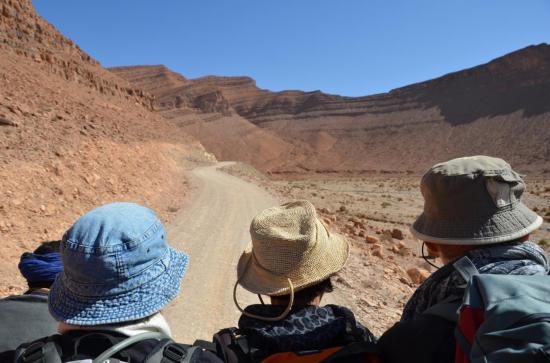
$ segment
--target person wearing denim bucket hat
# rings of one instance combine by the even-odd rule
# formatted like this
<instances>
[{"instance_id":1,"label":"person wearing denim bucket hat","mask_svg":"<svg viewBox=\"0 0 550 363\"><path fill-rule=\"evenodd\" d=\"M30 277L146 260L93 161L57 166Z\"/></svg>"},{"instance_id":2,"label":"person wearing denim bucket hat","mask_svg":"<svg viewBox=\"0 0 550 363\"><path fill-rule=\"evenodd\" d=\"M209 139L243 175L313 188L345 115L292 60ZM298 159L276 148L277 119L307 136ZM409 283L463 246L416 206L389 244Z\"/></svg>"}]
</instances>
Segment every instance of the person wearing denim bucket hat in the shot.
<instances>
[{"instance_id":1,"label":"person wearing denim bucket hat","mask_svg":"<svg viewBox=\"0 0 550 363\"><path fill-rule=\"evenodd\" d=\"M541 226L542 218L523 204L521 198L526 186L521 175L514 171L508 163L501 159L487 156L473 156L454 159L434 166L422 177L421 190L424 200L424 210L411 227L412 234L423 242L428 251L428 258L438 258L443 265L419 286L405 306L400 322L395 325L381 337L379 344L384 362L454 362L455 348L454 330L456 325L454 321L443 318L436 313L443 304L453 301L461 302L466 282L454 263L466 256L481 274L520 275L544 275L548 273L548 259L546 253L536 244L529 241L529 234ZM396 345L401 346L399 350L394 349Z\"/></svg>"},{"instance_id":2,"label":"person wearing denim bucket hat","mask_svg":"<svg viewBox=\"0 0 550 363\"><path fill-rule=\"evenodd\" d=\"M50 313L59 323L60 335L49 337L21 346L16 353L17 361L26 362L37 357L47 362L52 361L106 362L115 360L137 362L177 362L190 354L205 361L219 361L214 355L197 348L189 349L170 340L170 328L160 312L178 294L181 280L187 268L189 259L187 255L168 246L165 228L152 210L133 203L111 203L92 210L78 219L64 235L60 249L64 266L63 272L59 274L50 290L49 303Z\"/></svg>"},{"instance_id":3,"label":"person wearing denim bucket hat","mask_svg":"<svg viewBox=\"0 0 550 363\"><path fill-rule=\"evenodd\" d=\"M241 255L237 268L237 280L233 289L235 306L242 312L237 328L223 329L214 336L219 355L225 362L248 361L293 362L297 354L303 358L310 355L307 361L320 361L336 351L334 347L357 342L363 350L356 354L364 354L375 350L374 337L370 331L357 322L352 312L345 307L334 305L320 306L323 295L332 291L331 277L343 268L349 253L349 244L343 237L328 230L317 215L315 208L310 202L302 200L290 202L264 210L254 217L250 226L251 243ZM262 304L250 305L243 309L238 302L237 289L239 285L258 296ZM264 304L261 294L269 296L271 304ZM338 353L346 354L344 349Z\"/></svg>"}]
</instances>

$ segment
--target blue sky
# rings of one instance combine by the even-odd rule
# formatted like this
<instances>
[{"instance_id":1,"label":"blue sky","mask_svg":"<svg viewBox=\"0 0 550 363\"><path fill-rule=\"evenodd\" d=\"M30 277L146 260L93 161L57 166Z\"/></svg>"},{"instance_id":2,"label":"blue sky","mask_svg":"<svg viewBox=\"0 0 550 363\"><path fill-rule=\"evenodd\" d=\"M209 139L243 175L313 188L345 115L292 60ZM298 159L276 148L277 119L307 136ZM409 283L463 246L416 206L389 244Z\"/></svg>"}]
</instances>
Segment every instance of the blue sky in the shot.
<instances>
[{"instance_id":1,"label":"blue sky","mask_svg":"<svg viewBox=\"0 0 550 363\"><path fill-rule=\"evenodd\" d=\"M271 0L101 0L87 1L65 0L33 0L38 13L107 67L143 64L163 64L189 78L211 75L248 75L255 79L259 87L275 90L291 89L316 90L337 94L356 96L384 92L394 88L440 76L446 73L477 65L531 44L550 43L550 0Z\"/></svg>"}]
</instances>

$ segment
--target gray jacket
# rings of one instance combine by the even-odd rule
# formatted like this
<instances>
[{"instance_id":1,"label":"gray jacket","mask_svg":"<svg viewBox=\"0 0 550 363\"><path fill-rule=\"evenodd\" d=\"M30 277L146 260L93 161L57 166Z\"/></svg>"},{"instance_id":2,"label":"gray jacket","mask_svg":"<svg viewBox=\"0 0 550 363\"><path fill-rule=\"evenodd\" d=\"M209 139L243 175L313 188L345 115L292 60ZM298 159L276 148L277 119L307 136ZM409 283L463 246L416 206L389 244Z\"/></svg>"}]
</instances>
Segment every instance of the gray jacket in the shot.
<instances>
[{"instance_id":1,"label":"gray jacket","mask_svg":"<svg viewBox=\"0 0 550 363\"><path fill-rule=\"evenodd\" d=\"M48 293L41 291L32 291L22 295L11 296L0 300L0 356L6 352L13 350L23 343L32 341L42 337L57 333L57 328L58 324L51 316L48 309Z\"/></svg>"}]
</instances>

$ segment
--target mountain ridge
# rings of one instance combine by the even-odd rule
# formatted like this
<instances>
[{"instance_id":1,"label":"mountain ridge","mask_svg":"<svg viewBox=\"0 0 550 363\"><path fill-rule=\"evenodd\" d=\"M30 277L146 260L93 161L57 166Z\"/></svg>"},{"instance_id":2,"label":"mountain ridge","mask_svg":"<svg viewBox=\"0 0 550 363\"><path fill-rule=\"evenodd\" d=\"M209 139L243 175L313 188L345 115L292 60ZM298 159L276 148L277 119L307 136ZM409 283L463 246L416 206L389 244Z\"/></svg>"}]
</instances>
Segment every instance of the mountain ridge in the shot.
<instances>
[{"instance_id":1,"label":"mountain ridge","mask_svg":"<svg viewBox=\"0 0 550 363\"><path fill-rule=\"evenodd\" d=\"M245 76L235 77L207 76L180 82L179 86L168 89L158 84L155 92L144 83L151 71L147 66L121 67L110 70L137 86L156 95L154 106L157 111L177 120L182 115L195 115L199 118L212 113L229 118L238 116L242 122L263 130L282 141L279 161L272 159L267 163L262 162L261 156L243 157L242 150L232 155L230 148L223 149L223 157L250 162L261 170L277 173L306 171L325 172L380 170L421 171L438 161L469 154L489 154L502 157L518 164L526 170L539 171L541 167L549 169L550 152L545 145L550 137L550 46L543 43L512 52L480 65L371 96L351 97L327 94L319 91L308 92L293 90L274 92L258 88L254 79ZM234 143L233 139L224 140L216 135L215 144ZM203 142L213 143L207 132L198 137ZM282 158L293 154L293 163ZM517 134L522 134L524 140L517 140ZM536 147L529 150L528 143L533 143ZM400 146L393 149L389 143ZM232 124L228 118L226 128ZM263 141L251 140L257 144Z\"/></svg>"}]
</instances>

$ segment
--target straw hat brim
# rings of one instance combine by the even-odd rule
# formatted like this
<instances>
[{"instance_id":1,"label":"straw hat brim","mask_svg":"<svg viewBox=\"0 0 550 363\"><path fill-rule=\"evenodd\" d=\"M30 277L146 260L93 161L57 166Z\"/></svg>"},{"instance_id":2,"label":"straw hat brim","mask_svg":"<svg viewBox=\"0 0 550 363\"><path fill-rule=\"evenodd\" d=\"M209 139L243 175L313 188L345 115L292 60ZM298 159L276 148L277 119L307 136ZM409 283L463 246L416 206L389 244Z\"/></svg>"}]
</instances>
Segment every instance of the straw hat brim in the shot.
<instances>
[{"instance_id":1,"label":"straw hat brim","mask_svg":"<svg viewBox=\"0 0 550 363\"><path fill-rule=\"evenodd\" d=\"M292 282L295 291L299 291L322 281L341 270L348 258L349 254L349 244L343 237L337 234L331 233L328 239L324 240L319 240L309 252L306 258L285 275L281 275L275 274L263 268L259 264L254 256L251 243L240 257L237 268L238 282L241 286L252 293L266 295L275 296L286 295L290 293L289 278Z\"/></svg>"}]
</instances>

